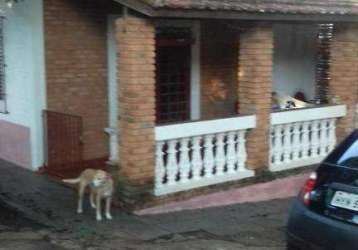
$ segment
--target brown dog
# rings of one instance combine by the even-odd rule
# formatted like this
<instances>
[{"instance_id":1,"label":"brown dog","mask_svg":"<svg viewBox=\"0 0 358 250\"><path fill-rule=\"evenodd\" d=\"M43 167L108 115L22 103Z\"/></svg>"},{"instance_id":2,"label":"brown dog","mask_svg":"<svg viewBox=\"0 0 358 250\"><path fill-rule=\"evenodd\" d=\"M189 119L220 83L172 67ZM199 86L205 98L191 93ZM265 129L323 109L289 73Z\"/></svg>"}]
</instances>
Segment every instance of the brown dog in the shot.
<instances>
[{"instance_id":1,"label":"brown dog","mask_svg":"<svg viewBox=\"0 0 358 250\"><path fill-rule=\"evenodd\" d=\"M106 218L110 220L112 217L110 212L111 202L113 191L113 180L111 176L106 172L102 170L87 169L82 172L78 178L74 179L66 179L62 182L73 184L79 184L78 195L78 204L77 213L83 213L83 198L86 187L89 186L90 188L90 202L92 207L96 209L96 217L97 221L102 221L101 206L101 202L104 198L106 202L105 214Z\"/></svg>"}]
</instances>

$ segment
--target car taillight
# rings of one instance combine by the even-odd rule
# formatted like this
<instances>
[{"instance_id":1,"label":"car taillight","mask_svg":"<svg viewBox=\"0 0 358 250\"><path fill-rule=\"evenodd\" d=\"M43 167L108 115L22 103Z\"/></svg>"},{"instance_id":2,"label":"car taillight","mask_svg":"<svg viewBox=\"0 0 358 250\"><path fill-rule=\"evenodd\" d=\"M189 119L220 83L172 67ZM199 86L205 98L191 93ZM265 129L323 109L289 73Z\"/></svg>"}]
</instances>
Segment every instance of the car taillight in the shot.
<instances>
[{"instance_id":1,"label":"car taillight","mask_svg":"<svg viewBox=\"0 0 358 250\"><path fill-rule=\"evenodd\" d=\"M310 205L311 197L311 193L313 190L316 184L317 178L317 174L318 173L314 172L309 176L309 178L306 182L303 188L302 187L301 195L300 195L303 202L306 206L308 206Z\"/></svg>"}]
</instances>

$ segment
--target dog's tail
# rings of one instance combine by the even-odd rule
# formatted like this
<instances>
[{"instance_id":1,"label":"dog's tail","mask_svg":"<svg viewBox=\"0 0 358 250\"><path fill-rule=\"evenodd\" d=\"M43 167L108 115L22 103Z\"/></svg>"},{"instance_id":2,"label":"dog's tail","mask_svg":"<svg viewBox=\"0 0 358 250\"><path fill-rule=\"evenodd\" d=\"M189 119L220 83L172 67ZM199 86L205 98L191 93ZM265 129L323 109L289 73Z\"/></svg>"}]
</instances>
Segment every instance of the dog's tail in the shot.
<instances>
[{"instance_id":1,"label":"dog's tail","mask_svg":"<svg viewBox=\"0 0 358 250\"><path fill-rule=\"evenodd\" d=\"M77 179L63 179L62 181L66 183L72 184L76 184L80 182L80 178L75 178Z\"/></svg>"}]
</instances>

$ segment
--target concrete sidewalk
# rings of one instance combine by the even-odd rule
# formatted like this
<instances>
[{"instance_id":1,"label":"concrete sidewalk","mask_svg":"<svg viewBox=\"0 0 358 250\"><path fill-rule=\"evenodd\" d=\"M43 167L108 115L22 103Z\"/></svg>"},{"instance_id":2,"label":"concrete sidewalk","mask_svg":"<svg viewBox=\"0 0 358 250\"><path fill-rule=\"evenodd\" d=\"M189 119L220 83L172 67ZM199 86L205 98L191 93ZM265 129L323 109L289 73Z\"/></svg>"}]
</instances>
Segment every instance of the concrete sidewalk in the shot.
<instances>
[{"instance_id":1,"label":"concrete sidewalk","mask_svg":"<svg viewBox=\"0 0 358 250\"><path fill-rule=\"evenodd\" d=\"M22 216L34 222L34 227L37 223L48 226L44 228L29 229L35 238L43 234L43 239L65 249L70 245L78 247L70 249L186 249L187 244L193 244L190 249L284 249L284 227L290 199L279 200L257 203L239 204L222 207L217 207L146 216L130 215L119 210L113 210L114 220L96 223L94 212L86 201L84 215L76 215L76 193L71 189L51 181L44 176L40 176L0 160L0 199ZM0 239L5 235L0 233ZM200 248L204 244L207 248ZM119 246L126 246L129 248L123 248ZM223 248L217 246L227 246Z\"/></svg>"}]
</instances>

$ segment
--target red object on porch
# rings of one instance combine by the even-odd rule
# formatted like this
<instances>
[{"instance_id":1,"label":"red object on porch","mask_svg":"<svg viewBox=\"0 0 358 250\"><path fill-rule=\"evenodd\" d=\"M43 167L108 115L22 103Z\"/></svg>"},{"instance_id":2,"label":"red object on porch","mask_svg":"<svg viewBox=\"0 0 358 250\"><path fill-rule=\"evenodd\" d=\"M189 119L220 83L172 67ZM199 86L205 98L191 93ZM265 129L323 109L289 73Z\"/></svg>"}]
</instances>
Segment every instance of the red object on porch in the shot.
<instances>
[{"instance_id":1,"label":"red object on porch","mask_svg":"<svg viewBox=\"0 0 358 250\"><path fill-rule=\"evenodd\" d=\"M306 102L307 101L304 93L300 91L299 91L295 93L294 98L301 101Z\"/></svg>"}]
</instances>

